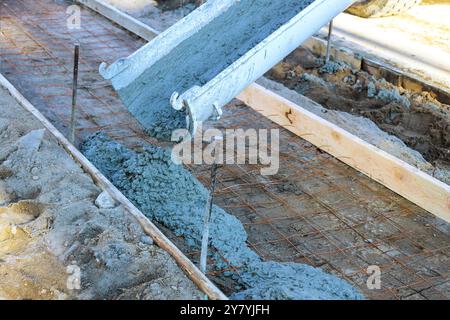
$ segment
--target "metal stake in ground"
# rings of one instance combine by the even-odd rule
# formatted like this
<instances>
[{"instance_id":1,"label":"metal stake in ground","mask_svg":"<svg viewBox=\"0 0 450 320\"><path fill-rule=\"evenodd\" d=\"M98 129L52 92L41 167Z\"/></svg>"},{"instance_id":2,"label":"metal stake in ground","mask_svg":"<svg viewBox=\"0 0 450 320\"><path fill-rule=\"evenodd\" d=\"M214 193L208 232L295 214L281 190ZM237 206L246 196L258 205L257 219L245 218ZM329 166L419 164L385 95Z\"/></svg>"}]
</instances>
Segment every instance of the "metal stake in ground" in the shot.
<instances>
[{"instance_id":1,"label":"metal stake in ground","mask_svg":"<svg viewBox=\"0 0 450 320\"><path fill-rule=\"evenodd\" d=\"M210 190L205 209L204 216L204 223L202 239L200 261L200 270L206 275L207 256L209 237L209 227L211 216L214 194L216 183L216 179L217 171L219 167L217 163L217 155L218 154L214 153L215 160L211 168L211 179ZM215 139L213 143L217 143L217 139Z\"/></svg>"},{"instance_id":2,"label":"metal stake in ground","mask_svg":"<svg viewBox=\"0 0 450 320\"><path fill-rule=\"evenodd\" d=\"M70 129L70 136L69 138L72 144L76 143L75 142L75 114L77 99L78 78L79 60L79 48L80 48L79 44L75 44L74 53L74 57L73 78L72 99L72 108L71 112Z\"/></svg>"},{"instance_id":3,"label":"metal stake in ground","mask_svg":"<svg viewBox=\"0 0 450 320\"><path fill-rule=\"evenodd\" d=\"M329 27L327 39L327 46L326 51L325 64L329 64L328 63L330 59L331 43L331 39L333 28L333 21L332 19L329 23Z\"/></svg>"}]
</instances>

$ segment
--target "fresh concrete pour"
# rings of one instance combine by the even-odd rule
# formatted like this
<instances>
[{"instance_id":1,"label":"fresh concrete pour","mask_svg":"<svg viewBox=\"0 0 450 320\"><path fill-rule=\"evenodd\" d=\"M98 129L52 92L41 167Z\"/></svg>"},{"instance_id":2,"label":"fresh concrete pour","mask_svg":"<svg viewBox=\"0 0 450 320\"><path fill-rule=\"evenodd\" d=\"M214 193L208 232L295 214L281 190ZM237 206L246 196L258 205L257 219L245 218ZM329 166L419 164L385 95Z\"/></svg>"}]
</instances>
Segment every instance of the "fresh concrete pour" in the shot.
<instances>
[{"instance_id":1,"label":"fresh concrete pour","mask_svg":"<svg viewBox=\"0 0 450 320\"><path fill-rule=\"evenodd\" d=\"M175 111L170 104L170 97L175 91L182 93L195 86L201 86L212 79L281 26L314 1L310 0L297 0L284 3L270 0L242 0L231 6L226 12L215 19L195 34L184 41L158 62L146 70L135 80L123 88L118 90L119 95L132 114L140 121L151 135L158 138L169 139L174 129L183 128L186 124L186 116L185 111Z\"/></svg>"},{"instance_id":2,"label":"fresh concrete pour","mask_svg":"<svg viewBox=\"0 0 450 320\"><path fill-rule=\"evenodd\" d=\"M140 154L125 148L100 132L87 139L82 146L83 153L132 201L151 219L155 220L167 227L177 236L182 236L190 248L198 250L200 246L203 227L203 212L208 194L204 186L183 167L172 162L170 151L154 146L147 148ZM235 217L229 214L219 207L213 206L210 230L210 246L215 249L211 254L215 264L215 268L219 270L233 266L239 267L239 276L226 271L223 276L231 276L239 285L231 298L238 299L363 299L362 294L348 283L319 269L303 264L291 263L265 262L246 245L247 234L241 222Z\"/></svg>"},{"instance_id":3,"label":"fresh concrete pour","mask_svg":"<svg viewBox=\"0 0 450 320\"><path fill-rule=\"evenodd\" d=\"M408 147L401 139L382 130L372 120L346 112L327 109L303 96L296 91L290 89L278 82L262 77L256 82L264 87L303 107L321 117L333 123L377 147L416 167L425 172L446 183L450 183L450 174L447 169L434 166L429 162L417 151ZM309 89L308 85L311 83L327 88L334 85L312 74L304 73L301 77L302 82L296 83L296 89L301 92ZM374 85L373 90L368 92L375 96L388 98L392 101L406 105L410 104L409 100L402 96L394 89L383 89L377 90ZM369 85L374 83L370 81Z\"/></svg>"}]
</instances>

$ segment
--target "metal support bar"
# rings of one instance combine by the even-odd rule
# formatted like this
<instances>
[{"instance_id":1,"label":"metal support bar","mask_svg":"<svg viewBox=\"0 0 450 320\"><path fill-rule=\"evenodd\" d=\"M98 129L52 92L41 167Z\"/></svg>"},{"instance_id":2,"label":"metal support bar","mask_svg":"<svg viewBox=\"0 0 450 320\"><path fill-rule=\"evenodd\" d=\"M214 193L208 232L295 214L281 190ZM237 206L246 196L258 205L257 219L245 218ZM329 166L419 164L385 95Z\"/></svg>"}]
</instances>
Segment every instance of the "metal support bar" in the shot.
<instances>
[{"instance_id":1,"label":"metal support bar","mask_svg":"<svg viewBox=\"0 0 450 320\"><path fill-rule=\"evenodd\" d=\"M71 112L70 129L70 141L73 145L75 142L75 115L77 100L78 79L79 61L79 51L80 47L79 44L75 44L74 51L74 59L73 76L72 97L72 108Z\"/></svg>"},{"instance_id":2,"label":"metal support bar","mask_svg":"<svg viewBox=\"0 0 450 320\"><path fill-rule=\"evenodd\" d=\"M332 19L329 23L329 27L327 39L327 46L326 51L325 64L328 64L330 60L331 42L332 33L333 29L333 21Z\"/></svg>"}]
</instances>

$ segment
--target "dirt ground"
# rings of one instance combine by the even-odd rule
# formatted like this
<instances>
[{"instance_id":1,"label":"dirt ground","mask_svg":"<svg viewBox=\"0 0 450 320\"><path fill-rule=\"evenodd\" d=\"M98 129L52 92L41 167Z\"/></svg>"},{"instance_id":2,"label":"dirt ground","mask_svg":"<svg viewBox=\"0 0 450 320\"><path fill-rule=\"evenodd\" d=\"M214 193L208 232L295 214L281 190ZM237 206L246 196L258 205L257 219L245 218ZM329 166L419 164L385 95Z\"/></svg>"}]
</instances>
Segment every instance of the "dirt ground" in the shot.
<instances>
[{"instance_id":1,"label":"dirt ground","mask_svg":"<svg viewBox=\"0 0 450 320\"><path fill-rule=\"evenodd\" d=\"M382 130L401 139L409 147L420 152L426 160L436 167L447 172L446 177L441 180L448 181L448 171L450 167L450 106L439 102L429 92L414 93L395 86L381 79L377 79L361 69L357 71L342 63L332 63L331 68L323 67L324 61L306 49L299 48L269 72L268 77L309 98L330 110L338 110L370 119Z\"/></svg>"},{"instance_id":2,"label":"dirt ground","mask_svg":"<svg viewBox=\"0 0 450 320\"><path fill-rule=\"evenodd\" d=\"M152 239L144 234L139 224L119 205L106 196L104 203L97 200L101 192L91 179L42 126L37 120L17 103L5 90L0 89L0 279L0 299L198 299L203 295L185 275L168 253L153 244ZM76 288L77 270L80 271L80 289Z\"/></svg>"}]
</instances>

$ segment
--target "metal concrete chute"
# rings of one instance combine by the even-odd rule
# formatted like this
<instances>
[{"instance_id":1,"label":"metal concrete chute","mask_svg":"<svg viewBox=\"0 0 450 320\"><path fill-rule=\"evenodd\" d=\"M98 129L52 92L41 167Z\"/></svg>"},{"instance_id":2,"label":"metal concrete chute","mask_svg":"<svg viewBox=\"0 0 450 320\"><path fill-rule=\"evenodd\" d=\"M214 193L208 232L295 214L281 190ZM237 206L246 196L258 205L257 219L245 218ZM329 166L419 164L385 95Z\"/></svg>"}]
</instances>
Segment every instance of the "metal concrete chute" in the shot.
<instances>
[{"instance_id":1,"label":"metal concrete chute","mask_svg":"<svg viewBox=\"0 0 450 320\"><path fill-rule=\"evenodd\" d=\"M287 2L263 0L210 0L154 39L126 59L121 59L107 68L103 63L99 71L107 79L111 79L114 87L129 110L147 129L152 134L158 137L168 138L174 129L188 127L193 134L198 124L212 117L221 117L221 108L290 53L338 14L352 4L355 0L294 0Z\"/></svg>"},{"instance_id":2,"label":"metal concrete chute","mask_svg":"<svg viewBox=\"0 0 450 320\"><path fill-rule=\"evenodd\" d=\"M108 66L105 62L100 65L100 74L106 79L111 79L115 89L118 90L128 85L133 81L149 67L154 64L176 47L176 46L209 23L209 22L229 8L236 0L221 0L219 1L208 1L197 9L173 25L172 27L161 33L154 39L128 57L120 59Z\"/></svg>"}]
</instances>

